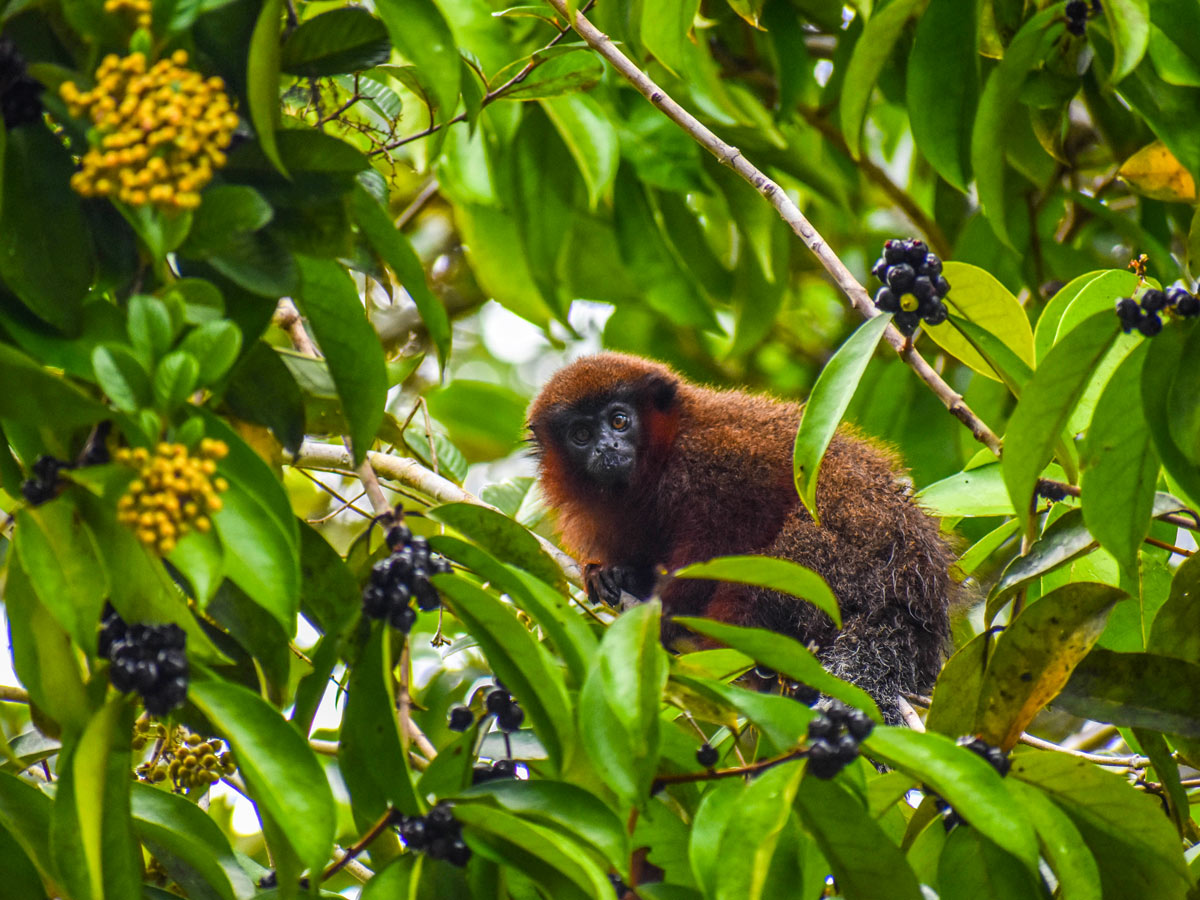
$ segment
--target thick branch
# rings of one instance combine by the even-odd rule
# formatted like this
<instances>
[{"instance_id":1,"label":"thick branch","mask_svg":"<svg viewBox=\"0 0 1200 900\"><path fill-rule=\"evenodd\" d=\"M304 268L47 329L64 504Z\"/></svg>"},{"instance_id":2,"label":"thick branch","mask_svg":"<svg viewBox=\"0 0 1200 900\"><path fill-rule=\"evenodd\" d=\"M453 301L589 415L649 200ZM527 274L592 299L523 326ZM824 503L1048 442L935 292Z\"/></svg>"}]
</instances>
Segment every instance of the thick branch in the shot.
<instances>
[{"instance_id":1,"label":"thick branch","mask_svg":"<svg viewBox=\"0 0 1200 900\"><path fill-rule=\"evenodd\" d=\"M801 211L780 186L747 160L738 149L724 142L706 126L684 109L622 53L609 37L593 26L581 13L577 11L573 23L574 30L647 99L722 163L730 167L768 200L783 219L811 250L852 304L865 319L879 314L867 292ZM894 326L889 326L884 337L904 360L943 402L949 411L967 426L975 438L998 456L1001 450L1001 441L965 404L961 395L954 391L920 355ZM569 20L566 0L548 0L549 4Z\"/></svg>"},{"instance_id":2,"label":"thick branch","mask_svg":"<svg viewBox=\"0 0 1200 900\"><path fill-rule=\"evenodd\" d=\"M423 494L438 503L464 502L495 509L448 480L435 474L413 459L371 451L367 456L367 461L379 477L402 484ZM292 462L293 466L334 471L349 475L357 475L349 451L340 446L306 440ZM568 580L577 585L582 584L578 563L542 537L535 535L542 547L560 567Z\"/></svg>"}]
</instances>

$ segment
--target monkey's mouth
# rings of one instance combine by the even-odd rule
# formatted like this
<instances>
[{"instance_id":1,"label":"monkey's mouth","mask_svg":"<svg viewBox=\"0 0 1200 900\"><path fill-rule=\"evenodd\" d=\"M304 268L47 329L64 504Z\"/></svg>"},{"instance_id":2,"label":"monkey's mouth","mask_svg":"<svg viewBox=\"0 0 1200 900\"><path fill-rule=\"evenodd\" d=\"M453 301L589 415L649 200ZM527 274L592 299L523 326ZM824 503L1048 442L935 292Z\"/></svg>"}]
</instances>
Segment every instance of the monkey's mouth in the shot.
<instances>
[{"instance_id":1,"label":"monkey's mouth","mask_svg":"<svg viewBox=\"0 0 1200 900\"><path fill-rule=\"evenodd\" d=\"M618 451L597 451L591 457L588 467L589 473L594 481L601 486L607 488L621 488L627 486L632 472L633 462L632 456Z\"/></svg>"}]
</instances>

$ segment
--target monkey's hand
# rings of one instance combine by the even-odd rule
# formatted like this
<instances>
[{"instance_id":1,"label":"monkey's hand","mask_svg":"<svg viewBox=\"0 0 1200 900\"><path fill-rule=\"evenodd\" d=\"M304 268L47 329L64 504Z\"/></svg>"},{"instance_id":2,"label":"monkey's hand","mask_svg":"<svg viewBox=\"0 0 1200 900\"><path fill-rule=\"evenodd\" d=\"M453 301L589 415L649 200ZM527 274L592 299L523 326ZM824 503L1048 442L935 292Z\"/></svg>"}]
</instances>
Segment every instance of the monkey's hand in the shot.
<instances>
[{"instance_id":1,"label":"monkey's hand","mask_svg":"<svg viewBox=\"0 0 1200 900\"><path fill-rule=\"evenodd\" d=\"M646 599L653 587L653 576L647 574L643 566L613 565L607 566L591 563L584 567L584 580L589 599L593 603L604 603L609 606L623 610L631 605L628 598L632 597L634 601L641 602Z\"/></svg>"}]
</instances>

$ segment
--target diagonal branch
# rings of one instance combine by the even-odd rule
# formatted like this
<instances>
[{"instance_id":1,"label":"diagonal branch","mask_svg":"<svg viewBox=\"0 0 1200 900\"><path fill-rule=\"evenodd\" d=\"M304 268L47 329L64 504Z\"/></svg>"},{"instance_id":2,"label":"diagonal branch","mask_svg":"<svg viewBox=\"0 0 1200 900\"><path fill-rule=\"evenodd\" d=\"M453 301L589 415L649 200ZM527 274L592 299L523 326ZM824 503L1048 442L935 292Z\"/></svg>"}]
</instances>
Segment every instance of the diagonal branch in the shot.
<instances>
[{"instance_id":1,"label":"diagonal branch","mask_svg":"<svg viewBox=\"0 0 1200 900\"><path fill-rule=\"evenodd\" d=\"M581 12L576 12L573 21L574 31L656 107L725 165L730 167L764 196L818 259L855 308L865 319L880 315L867 292L801 211L780 186L747 160L737 148L725 142L681 106L632 62L608 37L589 22ZM962 396L949 385L941 377L894 326L889 325L884 337L903 359L942 401L949 411L965 425L977 440L998 456L1001 451L1001 440L964 402ZM546 0L556 11L570 21L566 0Z\"/></svg>"}]
</instances>

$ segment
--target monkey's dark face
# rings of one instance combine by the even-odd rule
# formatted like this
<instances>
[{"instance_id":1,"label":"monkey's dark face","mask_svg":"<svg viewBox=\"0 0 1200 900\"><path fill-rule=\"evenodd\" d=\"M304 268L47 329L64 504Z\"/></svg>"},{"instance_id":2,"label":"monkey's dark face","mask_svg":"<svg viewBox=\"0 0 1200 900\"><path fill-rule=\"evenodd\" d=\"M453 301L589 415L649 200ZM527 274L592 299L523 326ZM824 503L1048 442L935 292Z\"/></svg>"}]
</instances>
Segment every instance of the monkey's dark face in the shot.
<instances>
[{"instance_id":1,"label":"monkey's dark face","mask_svg":"<svg viewBox=\"0 0 1200 900\"><path fill-rule=\"evenodd\" d=\"M604 490L619 490L628 486L635 472L642 435L642 427L636 408L626 400L616 399L596 408L580 407L563 414L556 423L557 438L573 470Z\"/></svg>"}]
</instances>

